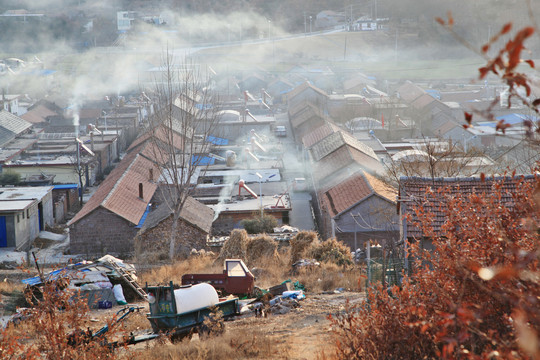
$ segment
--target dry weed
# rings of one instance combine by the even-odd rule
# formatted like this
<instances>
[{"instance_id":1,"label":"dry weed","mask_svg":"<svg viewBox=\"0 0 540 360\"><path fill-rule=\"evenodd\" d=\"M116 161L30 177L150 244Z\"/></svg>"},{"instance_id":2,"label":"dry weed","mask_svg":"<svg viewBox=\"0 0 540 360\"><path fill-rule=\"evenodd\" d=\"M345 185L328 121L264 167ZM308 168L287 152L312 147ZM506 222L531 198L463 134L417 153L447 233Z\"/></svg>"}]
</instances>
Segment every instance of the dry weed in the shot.
<instances>
[{"instance_id":1,"label":"dry weed","mask_svg":"<svg viewBox=\"0 0 540 360\"><path fill-rule=\"evenodd\" d=\"M336 290L338 288L343 288L352 291L362 291L361 271L360 267L356 266L344 267L329 263L323 263L317 267L308 267L299 269L295 277L299 282L305 286L307 291L313 293Z\"/></svg>"},{"instance_id":2,"label":"dry weed","mask_svg":"<svg viewBox=\"0 0 540 360\"><path fill-rule=\"evenodd\" d=\"M316 261L331 263L339 265L352 265L353 261L350 248L342 242L341 242L334 238L332 238L322 242L312 242L310 247L307 252L309 257L318 260Z\"/></svg>"},{"instance_id":3,"label":"dry weed","mask_svg":"<svg viewBox=\"0 0 540 360\"><path fill-rule=\"evenodd\" d=\"M291 252L291 264L301 259L306 257L308 249L314 244L318 243L318 236L316 232L310 231L302 231L297 234L290 240Z\"/></svg>"},{"instance_id":4,"label":"dry weed","mask_svg":"<svg viewBox=\"0 0 540 360\"><path fill-rule=\"evenodd\" d=\"M278 245L275 240L267 235L263 234L254 238L247 243L246 251L246 255L247 259L249 265L257 264L262 260L273 260L277 258L278 254L277 249Z\"/></svg>"},{"instance_id":5,"label":"dry weed","mask_svg":"<svg viewBox=\"0 0 540 360\"><path fill-rule=\"evenodd\" d=\"M233 332L226 332L223 336L209 338L204 340L197 340L195 337L192 341L187 339L179 343L172 345L156 345L145 350L133 354L133 360L174 359L199 360L225 360L248 359L268 359L283 358L284 354L280 352L274 343L260 331L251 329L246 329Z\"/></svg>"},{"instance_id":6,"label":"dry weed","mask_svg":"<svg viewBox=\"0 0 540 360\"><path fill-rule=\"evenodd\" d=\"M223 245L217 260L234 259L241 259L246 261L247 255L247 246L250 240L250 239L247 233L244 229L234 229L231 233L229 238Z\"/></svg>"},{"instance_id":7,"label":"dry weed","mask_svg":"<svg viewBox=\"0 0 540 360\"><path fill-rule=\"evenodd\" d=\"M161 266L161 267L145 272L139 273L139 279L141 284L145 284L145 283L154 285L161 284L167 284L171 281L177 284L181 284L181 276L188 273L222 273L222 265L216 264L214 265L215 258L210 256L199 256L197 257L191 257L186 260L178 261L173 264Z\"/></svg>"}]
</instances>

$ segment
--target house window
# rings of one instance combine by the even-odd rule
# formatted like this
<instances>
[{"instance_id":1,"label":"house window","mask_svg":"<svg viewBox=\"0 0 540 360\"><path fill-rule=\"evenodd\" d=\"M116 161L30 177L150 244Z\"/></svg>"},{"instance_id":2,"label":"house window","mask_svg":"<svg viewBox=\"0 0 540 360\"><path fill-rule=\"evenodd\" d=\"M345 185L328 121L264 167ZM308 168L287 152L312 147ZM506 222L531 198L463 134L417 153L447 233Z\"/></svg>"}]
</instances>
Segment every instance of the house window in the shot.
<instances>
[{"instance_id":1,"label":"house window","mask_svg":"<svg viewBox=\"0 0 540 360\"><path fill-rule=\"evenodd\" d=\"M27 209L27 218L31 217L29 215L29 209Z\"/></svg>"},{"instance_id":2,"label":"house window","mask_svg":"<svg viewBox=\"0 0 540 360\"><path fill-rule=\"evenodd\" d=\"M23 210L22 214L22 218L24 221L25 217L25 213Z\"/></svg>"}]
</instances>

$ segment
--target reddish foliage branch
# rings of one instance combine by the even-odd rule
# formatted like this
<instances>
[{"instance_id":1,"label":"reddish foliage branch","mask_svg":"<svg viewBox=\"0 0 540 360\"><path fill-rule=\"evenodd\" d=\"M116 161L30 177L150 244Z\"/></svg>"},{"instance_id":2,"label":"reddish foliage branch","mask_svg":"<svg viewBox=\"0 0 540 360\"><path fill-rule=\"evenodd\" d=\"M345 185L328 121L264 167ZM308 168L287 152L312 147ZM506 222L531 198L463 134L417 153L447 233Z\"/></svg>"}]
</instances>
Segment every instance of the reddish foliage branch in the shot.
<instances>
[{"instance_id":1,"label":"reddish foliage branch","mask_svg":"<svg viewBox=\"0 0 540 360\"><path fill-rule=\"evenodd\" d=\"M451 195L445 191L427 194L425 201L435 198L444 199L446 220L441 229L441 235L433 238L434 252L427 253L416 244L412 244L411 255L415 260L415 275L404 281L401 288L394 287L390 292L380 286L369 293L367 305L357 308L348 308L343 315L332 318L336 339L336 357L343 359L379 359L383 358L404 359L418 358L469 359L488 359L493 358L516 359L540 358L540 262L538 224L540 217L540 183L537 178L534 183L519 181L516 189L511 195L498 183L493 186L490 192L467 195ZM433 235L433 215L427 211L427 202L416 208L424 234Z\"/></svg>"}]
</instances>

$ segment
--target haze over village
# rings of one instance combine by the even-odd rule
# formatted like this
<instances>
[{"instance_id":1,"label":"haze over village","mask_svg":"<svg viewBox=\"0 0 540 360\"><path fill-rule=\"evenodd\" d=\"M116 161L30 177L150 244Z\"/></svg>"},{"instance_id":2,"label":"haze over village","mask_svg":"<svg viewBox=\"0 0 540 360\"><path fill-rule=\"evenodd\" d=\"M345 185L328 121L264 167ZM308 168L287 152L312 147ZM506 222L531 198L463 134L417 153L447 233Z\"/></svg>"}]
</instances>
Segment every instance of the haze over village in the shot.
<instances>
[{"instance_id":1,"label":"haze over village","mask_svg":"<svg viewBox=\"0 0 540 360\"><path fill-rule=\"evenodd\" d=\"M290 256L282 269L319 266L328 258L314 251L295 258L293 245L300 234L312 234L320 244L333 242L364 283L319 289L337 294L346 291L353 302L365 301L367 287L380 281L384 287L401 286L404 277L416 269L409 251L411 244L436 253L436 239L446 236L449 198L502 190L501 206L514 206L512 195L522 183L535 184L538 160L538 114L531 105L540 95L540 82L534 69L525 62L519 68L527 77L528 87L512 87L493 72L483 77L479 71L538 11L525 1L406 1L372 0L360 1L216 2L47 0L38 2L5 0L0 6L0 256L3 269L38 265L53 269L90 260L107 267L116 261L136 264L137 269L152 269L165 264L182 263L186 271L196 272L189 259L208 256L220 267L225 259L238 258L247 263L246 271L257 272L266 255L236 254L226 246L241 233L247 243L263 235L276 257ZM521 54L524 60L539 58L538 34L534 34ZM428 235L416 206L424 206L433 215ZM316 284L345 275L323 271ZM282 283L265 283L265 275L255 276L261 289ZM148 297L141 284L134 288L147 304ZM512 30L498 34L508 20L514 23ZM316 358L293 352L287 358Z\"/></svg>"}]
</instances>

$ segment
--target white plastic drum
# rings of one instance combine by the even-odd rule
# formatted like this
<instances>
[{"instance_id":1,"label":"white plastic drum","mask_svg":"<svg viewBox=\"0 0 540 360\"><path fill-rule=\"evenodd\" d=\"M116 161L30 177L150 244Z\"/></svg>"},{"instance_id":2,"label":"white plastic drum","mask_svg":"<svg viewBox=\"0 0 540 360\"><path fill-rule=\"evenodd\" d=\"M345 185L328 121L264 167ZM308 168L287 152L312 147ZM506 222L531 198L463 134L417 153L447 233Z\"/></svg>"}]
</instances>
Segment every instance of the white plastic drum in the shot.
<instances>
[{"instance_id":1,"label":"white plastic drum","mask_svg":"<svg viewBox=\"0 0 540 360\"><path fill-rule=\"evenodd\" d=\"M174 290L175 299L176 299L177 312L178 314L200 309L206 307L213 306L219 302L219 298L215 289L211 284L204 283L194 285Z\"/></svg>"}]
</instances>

